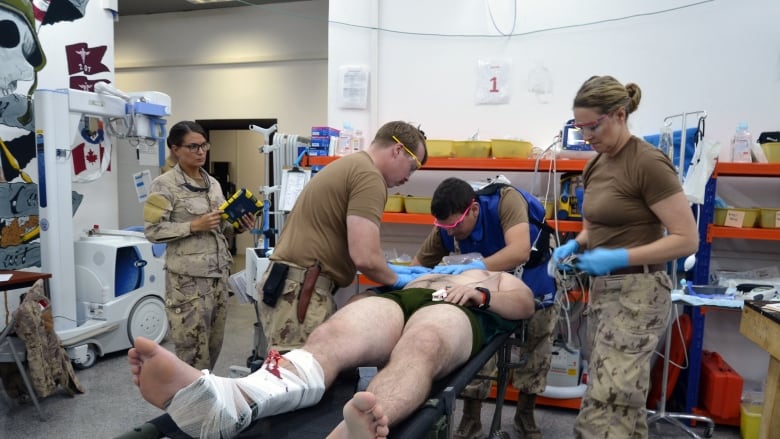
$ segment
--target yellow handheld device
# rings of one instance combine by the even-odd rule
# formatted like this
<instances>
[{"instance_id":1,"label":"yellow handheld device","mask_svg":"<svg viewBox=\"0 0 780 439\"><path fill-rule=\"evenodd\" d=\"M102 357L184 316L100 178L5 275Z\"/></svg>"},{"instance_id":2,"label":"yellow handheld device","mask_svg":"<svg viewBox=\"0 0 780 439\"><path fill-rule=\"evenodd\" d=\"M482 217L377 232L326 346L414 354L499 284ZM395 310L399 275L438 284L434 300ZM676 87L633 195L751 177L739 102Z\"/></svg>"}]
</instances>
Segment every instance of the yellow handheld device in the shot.
<instances>
[{"instance_id":1,"label":"yellow handheld device","mask_svg":"<svg viewBox=\"0 0 780 439\"><path fill-rule=\"evenodd\" d=\"M244 214L248 213L256 216L263 206L263 202L257 199L252 193L244 188L242 188L221 205L219 209L222 211L222 218L228 221L237 229L241 227L239 220Z\"/></svg>"}]
</instances>

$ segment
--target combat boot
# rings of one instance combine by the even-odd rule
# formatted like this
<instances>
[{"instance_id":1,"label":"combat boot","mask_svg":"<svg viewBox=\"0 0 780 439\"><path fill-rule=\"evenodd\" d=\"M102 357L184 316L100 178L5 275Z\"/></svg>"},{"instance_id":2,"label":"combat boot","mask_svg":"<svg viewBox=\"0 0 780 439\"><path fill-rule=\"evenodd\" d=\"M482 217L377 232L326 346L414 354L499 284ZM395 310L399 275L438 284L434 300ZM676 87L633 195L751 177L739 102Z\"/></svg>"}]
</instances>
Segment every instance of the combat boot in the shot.
<instances>
[{"instance_id":1,"label":"combat boot","mask_svg":"<svg viewBox=\"0 0 780 439\"><path fill-rule=\"evenodd\" d=\"M521 433L521 438L526 439L542 439L542 435L540 429L535 425L534 412L536 395L520 393L518 396L516 411L514 418L514 426L517 431Z\"/></svg>"},{"instance_id":2,"label":"combat boot","mask_svg":"<svg viewBox=\"0 0 780 439\"><path fill-rule=\"evenodd\" d=\"M481 434L482 429L481 422L481 415L482 401L478 399L464 398L464 404L463 415L459 425L453 435L454 439L473 439L478 438Z\"/></svg>"}]
</instances>

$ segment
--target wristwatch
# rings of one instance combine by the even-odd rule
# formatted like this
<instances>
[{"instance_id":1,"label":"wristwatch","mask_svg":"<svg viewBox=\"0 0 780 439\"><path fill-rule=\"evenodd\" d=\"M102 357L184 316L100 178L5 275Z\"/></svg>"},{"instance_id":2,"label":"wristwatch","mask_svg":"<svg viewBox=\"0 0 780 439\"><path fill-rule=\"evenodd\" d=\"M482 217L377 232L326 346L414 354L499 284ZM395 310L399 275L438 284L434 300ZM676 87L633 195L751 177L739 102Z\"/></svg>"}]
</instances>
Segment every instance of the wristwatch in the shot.
<instances>
[{"instance_id":1,"label":"wristwatch","mask_svg":"<svg viewBox=\"0 0 780 439\"><path fill-rule=\"evenodd\" d=\"M479 309L485 309L489 308L491 294L489 289L482 287L475 287L476 290L482 293L482 302L483 303L478 306Z\"/></svg>"}]
</instances>

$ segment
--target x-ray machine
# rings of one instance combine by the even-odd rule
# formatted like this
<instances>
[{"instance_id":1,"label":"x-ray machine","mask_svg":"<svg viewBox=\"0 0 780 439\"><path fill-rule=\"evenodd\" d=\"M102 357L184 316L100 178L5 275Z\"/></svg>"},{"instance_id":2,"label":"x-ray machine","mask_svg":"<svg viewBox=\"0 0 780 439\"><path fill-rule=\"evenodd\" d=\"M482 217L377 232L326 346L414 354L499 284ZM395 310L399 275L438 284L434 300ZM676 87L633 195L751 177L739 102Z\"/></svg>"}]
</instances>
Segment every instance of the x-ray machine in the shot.
<instances>
[{"instance_id":1,"label":"x-ray machine","mask_svg":"<svg viewBox=\"0 0 780 439\"><path fill-rule=\"evenodd\" d=\"M34 96L34 106L39 187L39 213L42 271L52 273L51 301L56 331L76 366L89 367L101 355L131 347L134 337L140 335L159 341L166 335L168 325L164 305L165 281L164 270L164 251L150 243L141 232L92 230L82 236L74 237L72 194L72 148L86 117L102 119L107 136L111 127L121 126L121 132L112 134L153 144L157 141L160 154L164 153L164 117L170 114L170 98L162 93L149 92L127 95L100 82L95 88L99 92L88 92L70 89L36 90Z\"/></svg>"}]
</instances>

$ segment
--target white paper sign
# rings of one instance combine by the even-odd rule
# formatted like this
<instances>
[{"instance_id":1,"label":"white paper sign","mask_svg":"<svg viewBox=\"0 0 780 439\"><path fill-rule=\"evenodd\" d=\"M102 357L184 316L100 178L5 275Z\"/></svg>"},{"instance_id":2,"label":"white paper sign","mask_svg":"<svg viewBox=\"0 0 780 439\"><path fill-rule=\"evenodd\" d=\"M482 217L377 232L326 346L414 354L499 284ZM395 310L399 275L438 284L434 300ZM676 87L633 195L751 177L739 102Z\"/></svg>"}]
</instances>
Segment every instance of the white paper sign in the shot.
<instances>
[{"instance_id":1,"label":"white paper sign","mask_svg":"<svg viewBox=\"0 0 780 439\"><path fill-rule=\"evenodd\" d=\"M339 81L338 85L339 89L338 95L339 99L339 107L346 109L366 109L368 104L369 69L365 66L341 66L339 69Z\"/></svg>"},{"instance_id":2,"label":"white paper sign","mask_svg":"<svg viewBox=\"0 0 780 439\"><path fill-rule=\"evenodd\" d=\"M149 170L143 170L143 171L133 174L133 182L136 192L139 203L145 202L148 196L148 189L152 181L151 174Z\"/></svg>"},{"instance_id":3,"label":"white paper sign","mask_svg":"<svg viewBox=\"0 0 780 439\"><path fill-rule=\"evenodd\" d=\"M731 210L727 210L724 225L730 227L735 227L742 228L744 219L745 215L745 212Z\"/></svg>"},{"instance_id":4,"label":"white paper sign","mask_svg":"<svg viewBox=\"0 0 780 439\"><path fill-rule=\"evenodd\" d=\"M509 104L511 96L509 84L510 80L510 62L506 60L478 60L476 91L475 99L477 104Z\"/></svg>"}]
</instances>

